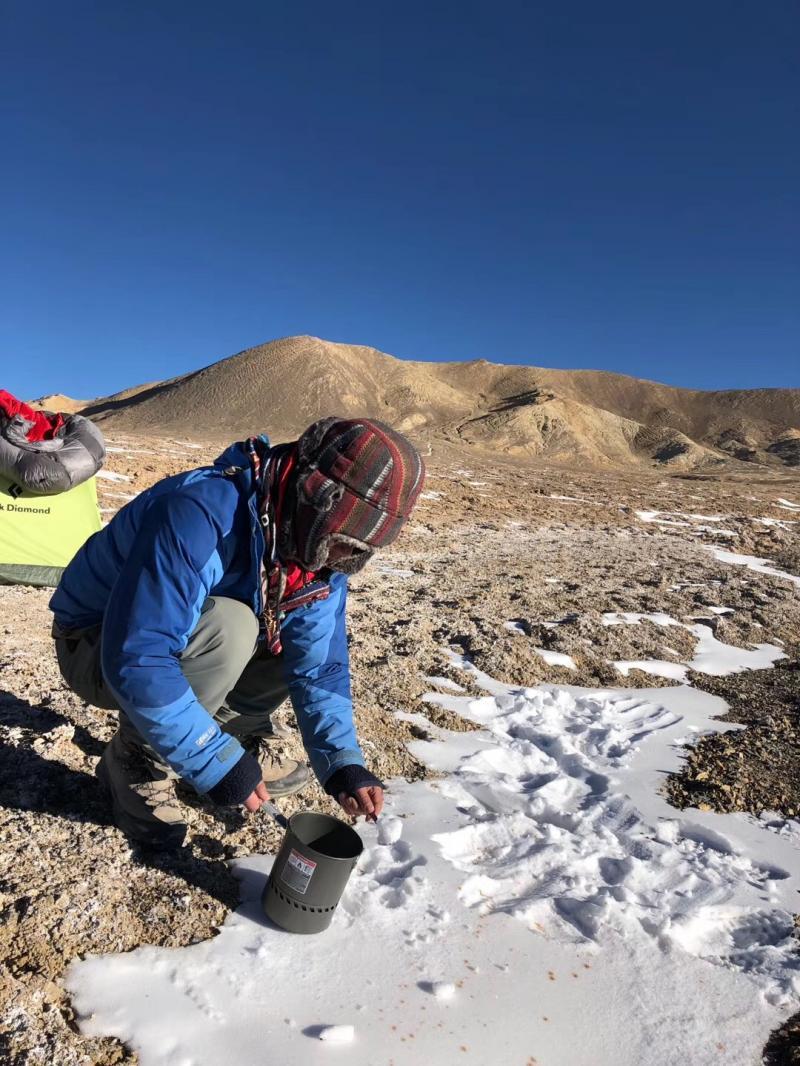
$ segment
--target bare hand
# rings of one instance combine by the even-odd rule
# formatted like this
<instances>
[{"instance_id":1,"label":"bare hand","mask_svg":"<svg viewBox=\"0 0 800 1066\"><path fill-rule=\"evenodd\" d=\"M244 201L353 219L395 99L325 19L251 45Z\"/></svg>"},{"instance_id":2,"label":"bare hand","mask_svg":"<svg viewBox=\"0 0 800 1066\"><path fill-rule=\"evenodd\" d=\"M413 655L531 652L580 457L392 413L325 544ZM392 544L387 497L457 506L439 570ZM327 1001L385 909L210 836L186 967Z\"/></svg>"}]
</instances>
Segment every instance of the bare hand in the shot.
<instances>
[{"instance_id":1,"label":"bare hand","mask_svg":"<svg viewBox=\"0 0 800 1066\"><path fill-rule=\"evenodd\" d=\"M377 786L358 788L353 795L343 792L338 795L338 801L348 815L355 817L363 814L369 821L376 821L382 810L384 801L383 789Z\"/></svg>"},{"instance_id":2,"label":"bare hand","mask_svg":"<svg viewBox=\"0 0 800 1066\"><path fill-rule=\"evenodd\" d=\"M262 782L256 786L256 788L244 802L245 808L250 812L255 812L261 807L263 803L268 802L270 798L269 794L264 783Z\"/></svg>"}]
</instances>

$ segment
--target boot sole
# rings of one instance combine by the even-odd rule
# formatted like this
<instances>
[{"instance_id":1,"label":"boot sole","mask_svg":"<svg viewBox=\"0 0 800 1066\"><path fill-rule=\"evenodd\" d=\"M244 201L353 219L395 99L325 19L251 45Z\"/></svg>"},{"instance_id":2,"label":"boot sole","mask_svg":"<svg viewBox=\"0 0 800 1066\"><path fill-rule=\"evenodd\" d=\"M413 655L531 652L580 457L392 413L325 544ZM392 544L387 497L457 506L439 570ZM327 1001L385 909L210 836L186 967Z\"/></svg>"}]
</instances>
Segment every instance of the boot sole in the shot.
<instances>
[{"instance_id":1,"label":"boot sole","mask_svg":"<svg viewBox=\"0 0 800 1066\"><path fill-rule=\"evenodd\" d=\"M264 782L268 792L273 797L280 798L292 795L303 790L309 783L312 777L308 772L302 779L293 783L290 781L284 784L280 784L280 780L271 782L267 781Z\"/></svg>"}]
</instances>

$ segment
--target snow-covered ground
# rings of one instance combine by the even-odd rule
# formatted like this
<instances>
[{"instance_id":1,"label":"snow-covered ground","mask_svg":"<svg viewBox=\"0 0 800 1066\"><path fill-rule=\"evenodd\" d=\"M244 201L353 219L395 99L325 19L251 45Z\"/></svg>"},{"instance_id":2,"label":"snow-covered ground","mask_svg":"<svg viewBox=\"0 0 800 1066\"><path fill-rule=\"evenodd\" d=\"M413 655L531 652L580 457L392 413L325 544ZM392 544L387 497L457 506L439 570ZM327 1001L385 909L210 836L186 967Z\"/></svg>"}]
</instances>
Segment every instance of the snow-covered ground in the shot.
<instances>
[{"instance_id":1,"label":"snow-covered ground","mask_svg":"<svg viewBox=\"0 0 800 1066\"><path fill-rule=\"evenodd\" d=\"M550 665L559 666L574 670L576 669L576 665L572 657L567 654L535 646L534 651L538 655L546 662Z\"/></svg>"},{"instance_id":2,"label":"snow-covered ground","mask_svg":"<svg viewBox=\"0 0 800 1066\"><path fill-rule=\"evenodd\" d=\"M96 475L97 479L118 482L126 482L131 480L130 476L104 469L102 469L97 471Z\"/></svg>"},{"instance_id":3,"label":"snow-covered ground","mask_svg":"<svg viewBox=\"0 0 800 1066\"><path fill-rule=\"evenodd\" d=\"M686 681L689 669L712 676L723 676L748 670L766 669L772 667L775 662L787 657L780 647L762 642L749 649L727 644L718 640L708 625L702 622L691 625L685 625L664 614L609 613L603 616L605 625L638 624L643 618L665 627L678 625L694 634L697 639L694 657L685 663L657 660L615 661L614 666L623 676L627 676L631 669L638 669L650 674L681 681ZM717 614L724 613L728 609L711 607L711 611Z\"/></svg>"},{"instance_id":4,"label":"snow-covered ground","mask_svg":"<svg viewBox=\"0 0 800 1066\"><path fill-rule=\"evenodd\" d=\"M453 733L426 723L431 740L414 742L413 752L443 776L430 782L393 782L387 811L376 826L360 826L366 848L329 931L314 937L292 936L266 924L258 903L272 857L256 855L239 862L243 902L216 939L175 950L151 948L74 962L65 978L85 1033L117 1035L137 1048L142 1066L219 1066L232 1061L274 1066L479 1063L485 1066L672 1066L676 1063L756 1064L767 1035L798 1004L800 970L792 919L800 886L800 848L788 822L691 810L678 814L658 793L666 772L678 766L681 744L718 724L724 702L685 686L647 690L589 690L570 687L517 688L497 683L462 660L456 662L485 691L482 697L435 693L425 697L480 724L477 732Z\"/></svg>"},{"instance_id":5,"label":"snow-covered ground","mask_svg":"<svg viewBox=\"0 0 800 1066\"><path fill-rule=\"evenodd\" d=\"M639 625L643 620L664 628L679 627L691 632L696 638L695 654L691 660L684 662L657 660L618 660L612 663L620 674L626 677L633 668L649 674L679 681L687 681L689 669L713 676L722 676L747 670L765 669L773 666L775 662L787 657L780 647L766 643L759 643L749 649L727 644L717 639L706 620L690 624L680 622L664 612L603 612L602 626ZM534 647L533 651L551 665L576 670L576 662L567 654L542 648ZM526 629L517 619L504 622L504 627L511 632L524 635ZM731 607L711 606L703 609L717 616L733 613ZM566 619L541 623L545 628L553 628L562 623Z\"/></svg>"},{"instance_id":6,"label":"snow-covered ground","mask_svg":"<svg viewBox=\"0 0 800 1066\"><path fill-rule=\"evenodd\" d=\"M771 576L779 577L789 581L800 587L800 577L775 568L771 564L769 560L748 555L730 552L712 547L710 550L719 561L739 566L744 566L755 572Z\"/></svg>"}]
</instances>

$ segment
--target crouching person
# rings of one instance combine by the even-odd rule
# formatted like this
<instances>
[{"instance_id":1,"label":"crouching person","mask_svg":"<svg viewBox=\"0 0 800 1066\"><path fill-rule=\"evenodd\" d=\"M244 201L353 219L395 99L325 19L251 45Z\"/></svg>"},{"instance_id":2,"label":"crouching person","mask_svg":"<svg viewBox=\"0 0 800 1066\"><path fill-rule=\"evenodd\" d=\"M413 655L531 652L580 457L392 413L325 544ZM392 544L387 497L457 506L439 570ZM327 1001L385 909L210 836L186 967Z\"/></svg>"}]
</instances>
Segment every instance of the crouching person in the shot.
<instances>
[{"instance_id":1,"label":"crouching person","mask_svg":"<svg viewBox=\"0 0 800 1066\"><path fill-rule=\"evenodd\" d=\"M367 768L355 734L351 698L345 611L348 576L361 569L375 550L394 541L415 504L425 476L421 458L409 441L378 421L326 418L309 427L297 441L271 448L265 436L232 445L213 465L162 480L125 506L102 531L92 537L68 566L50 604L57 657L66 684L86 702L119 712L119 729L103 753L96 773L111 795L116 823L132 838L157 846L180 846L188 826L174 787L179 777L216 803L256 811L270 795L284 796L302 789L310 777L305 764L275 757L271 715L289 696L313 771L325 790L351 815L379 816L383 802L383 785Z\"/></svg>"}]
</instances>

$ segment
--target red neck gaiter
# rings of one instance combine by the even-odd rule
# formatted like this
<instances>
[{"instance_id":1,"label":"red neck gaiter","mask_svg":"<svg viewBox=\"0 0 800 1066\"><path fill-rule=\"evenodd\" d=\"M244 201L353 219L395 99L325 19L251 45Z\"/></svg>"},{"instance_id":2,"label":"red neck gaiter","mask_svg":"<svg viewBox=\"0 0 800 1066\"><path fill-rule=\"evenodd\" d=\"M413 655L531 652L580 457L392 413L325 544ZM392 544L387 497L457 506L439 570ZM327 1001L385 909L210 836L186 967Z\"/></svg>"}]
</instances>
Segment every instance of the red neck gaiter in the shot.
<instances>
[{"instance_id":1,"label":"red neck gaiter","mask_svg":"<svg viewBox=\"0 0 800 1066\"><path fill-rule=\"evenodd\" d=\"M296 454L288 454L282 466L280 477L275 487L275 509L276 527L279 528L283 517L283 511L288 483L296 461ZM283 600L311 582L316 576L316 572L306 571L296 563L288 562L284 564L286 572L286 581Z\"/></svg>"}]
</instances>

